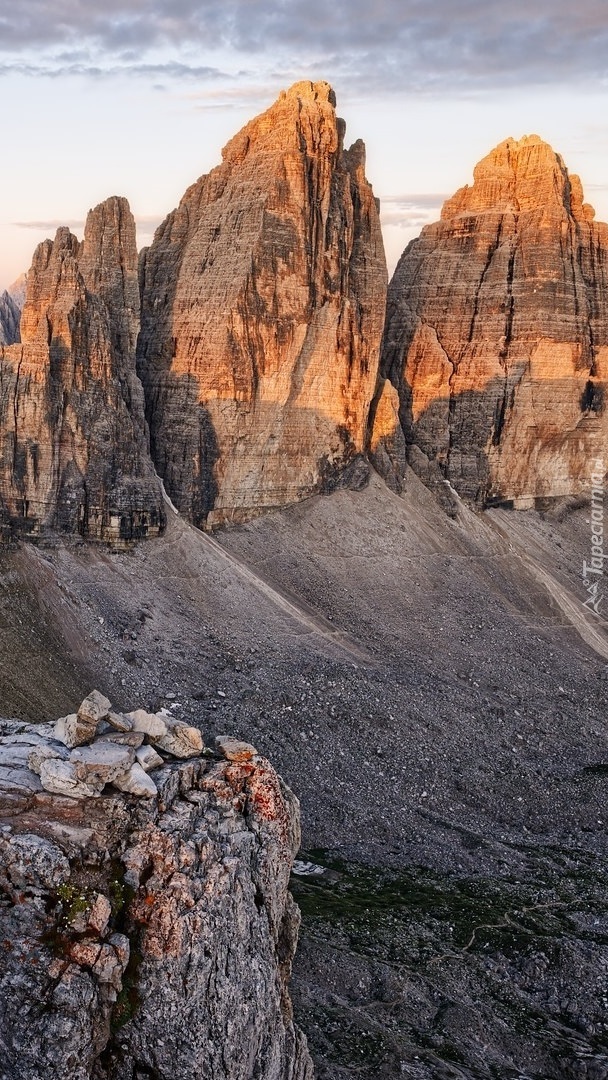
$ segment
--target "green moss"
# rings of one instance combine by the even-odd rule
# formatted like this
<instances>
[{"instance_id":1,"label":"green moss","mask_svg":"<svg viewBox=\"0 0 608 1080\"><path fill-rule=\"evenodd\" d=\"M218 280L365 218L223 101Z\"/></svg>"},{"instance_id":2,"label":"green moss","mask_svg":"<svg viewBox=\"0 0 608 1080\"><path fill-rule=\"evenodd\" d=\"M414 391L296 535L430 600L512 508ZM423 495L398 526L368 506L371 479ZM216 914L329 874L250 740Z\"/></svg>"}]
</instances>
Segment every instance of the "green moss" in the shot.
<instances>
[{"instance_id":1,"label":"green moss","mask_svg":"<svg viewBox=\"0 0 608 1080\"><path fill-rule=\"evenodd\" d=\"M57 890L57 897L63 907L63 912L61 921L65 924L71 923L77 916L86 912L91 908L93 900L93 890L83 888L72 882L61 883Z\"/></svg>"}]
</instances>

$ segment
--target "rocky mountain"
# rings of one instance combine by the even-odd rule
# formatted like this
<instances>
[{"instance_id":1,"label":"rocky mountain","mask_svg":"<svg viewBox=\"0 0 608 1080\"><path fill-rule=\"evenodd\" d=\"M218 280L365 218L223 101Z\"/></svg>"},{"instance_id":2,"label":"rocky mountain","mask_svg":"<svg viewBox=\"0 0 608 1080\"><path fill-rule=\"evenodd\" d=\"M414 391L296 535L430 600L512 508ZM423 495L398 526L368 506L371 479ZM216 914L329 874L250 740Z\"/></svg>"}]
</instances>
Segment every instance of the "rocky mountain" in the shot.
<instances>
[{"instance_id":1,"label":"rocky mountain","mask_svg":"<svg viewBox=\"0 0 608 1080\"><path fill-rule=\"evenodd\" d=\"M268 762L251 746L229 738L217 739L217 752L198 753L157 738L171 719L137 710L130 717L108 711L111 702L93 691L75 715L50 726L0 721L0 888L3 948L0 952L0 1037L2 1074L15 1080L121 1080L150 1076L160 1079L205 1077L209 1080L311 1080L313 1073L305 1037L294 1024L288 986L300 917L287 886L300 835L299 803ZM68 756L64 733L71 720L87 732ZM173 721L173 736L179 728L195 733L202 748L201 732ZM146 783L133 786L127 778L137 770ZM67 769L77 776L66 798Z\"/></svg>"},{"instance_id":2,"label":"rocky mountain","mask_svg":"<svg viewBox=\"0 0 608 1080\"><path fill-rule=\"evenodd\" d=\"M345 124L336 117L334 93L327 83L300 82L283 94L267 112L250 122L224 149L222 164L194 184L157 232L141 263L142 323L137 366L145 388L154 462L177 508L197 524L244 520L260 510L284 505L335 485L342 471L364 450L369 405L375 389L385 305L386 267L376 202L365 176L365 152L361 141L344 150Z\"/></svg>"},{"instance_id":3,"label":"rocky mountain","mask_svg":"<svg viewBox=\"0 0 608 1080\"><path fill-rule=\"evenodd\" d=\"M0 350L0 512L5 524L32 535L52 525L92 538L118 541L158 533L164 521L159 487L149 455L142 388L134 368L140 309L134 220L125 199L111 198L89 213L82 244L65 228L37 248L27 283L27 293L21 319L21 343Z\"/></svg>"},{"instance_id":4,"label":"rocky mountain","mask_svg":"<svg viewBox=\"0 0 608 1080\"><path fill-rule=\"evenodd\" d=\"M425 480L447 479L460 494L481 503L511 502L519 508L533 506L536 500L590 492L593 465L608 437L608 414L604 406L608 373L608 226L594 222L594 210L584 202L580 180L568 172L561 158L535 135L502 143L475 168L473 185L463 188L444 204L440 221L426 227L404 252L390 285L383 353L383 371L399 389L401 417L412 465Z\"/></svg>"}]
</instances>

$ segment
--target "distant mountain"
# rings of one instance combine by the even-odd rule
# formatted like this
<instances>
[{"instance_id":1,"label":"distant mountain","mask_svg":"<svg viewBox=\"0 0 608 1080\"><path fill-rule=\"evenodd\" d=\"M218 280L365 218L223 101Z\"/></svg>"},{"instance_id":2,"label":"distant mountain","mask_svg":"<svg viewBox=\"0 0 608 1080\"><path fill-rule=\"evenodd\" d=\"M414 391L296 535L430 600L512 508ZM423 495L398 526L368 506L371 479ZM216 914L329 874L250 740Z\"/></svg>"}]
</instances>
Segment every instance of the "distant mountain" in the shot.
<instances>
[{"instance_id":1,"label":"distant mountain","mask_svg":"<svg viewBox=\"0 0 608 1080\"><path fill-rule=\"evenodd\" d=\"M22 273L6 290L21 311L24 307L26 296L28 277L28 273Z\"/></svg>"},{"instance_id":2,"label":"distant mountain","mask_svg":"<svg viewBox=\"0 0 608 1080\"><path fill-rule=\"evenodd\" d=\"M25 300L27 284L27 274L23 274L6 290L0 294L0 345L11 345L20 341L20 319Z\"/></svg>"},{"instance_id":3,"label":"distant mountain","mask_svg":"<svg viewBox=\"0 0 608 1080\"><path fill-rule=\"evenodd\" d=\"M19 329L21 310L9 292L6 289L0 296L0 345L10 345L19 342Z\"/></svg>"}]
</instances>

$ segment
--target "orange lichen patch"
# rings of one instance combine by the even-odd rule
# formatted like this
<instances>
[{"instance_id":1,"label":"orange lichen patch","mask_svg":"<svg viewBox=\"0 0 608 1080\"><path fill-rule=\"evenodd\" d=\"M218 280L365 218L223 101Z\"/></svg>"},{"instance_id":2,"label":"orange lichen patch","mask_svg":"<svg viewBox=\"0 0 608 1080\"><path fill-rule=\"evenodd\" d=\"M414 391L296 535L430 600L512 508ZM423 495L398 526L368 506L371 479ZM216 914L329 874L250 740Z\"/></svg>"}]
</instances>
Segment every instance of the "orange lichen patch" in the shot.
<instances>
[{"instance_id":1,"label":"orange lichen patch","mask_svg":"<svg viewBox=\"0 0 608 1080\"><path fill-rule=\"evenodd\" d=\"M266 821L277 823L282 828L288 825L286 806L278 778L269 763L262 759L260 765L250 777L247 786L250 809L259 817Z\"/></svg>"},{"instance_id":2,"label":"orange lichen patch","mask_svg":"<svg viewBox=\"0 0 608 1080\"><path fill-rule=\"evenodd\" d=\"M98 942L77 941L70 944L68 950L68 954L71 960L80 966L93 967L100 957L101 947Z\"/></svg>"},{"instance_id":3,"label":"orange lichen patch","mask_svg":"<svg viewBox=\"0 0 608 1080\"><path fill-rule=\"evenodd\" d=\"M249 762L233 763L226 769L226 779L230 784L236 793L242 792L245 781L256 772L257 766Z\"/></svg>"}]
</instances>

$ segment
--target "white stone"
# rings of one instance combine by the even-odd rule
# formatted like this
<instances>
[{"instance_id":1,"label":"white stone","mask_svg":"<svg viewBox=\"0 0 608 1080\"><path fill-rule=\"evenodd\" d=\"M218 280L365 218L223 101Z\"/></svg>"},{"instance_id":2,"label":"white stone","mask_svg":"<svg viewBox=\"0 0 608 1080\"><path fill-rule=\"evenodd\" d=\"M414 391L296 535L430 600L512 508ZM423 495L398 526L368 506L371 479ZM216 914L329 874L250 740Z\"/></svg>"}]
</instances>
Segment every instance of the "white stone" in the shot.
<instances>
[{"instance_id":1,"label":"white stone","mask_svg":"<svg viewBox=\"0 0 608 1080\"><path fill-rule=\"evenodd\" d=\"M88 783L79 780L76 774L75 767L72 762L55 759L45 761L41 763L40 781L44 789L52 793L76 798L94 798L100 795L104 786L102 782Z\"/></svg>"},{"instance_id":2,"label":"white stone","mask_svg":"<svg viewBox=\"0 0 608 1080\"><path fill-rule=\"evenodd\" d=\"M28 768L39 776L42 763L47 760L59 759L64 760L67 758L67 751L62 747L53 746L45 744L30 749L27 759Z\"/></svg>"},{"instance_id":3,"label":"white stone","mask_svg":"<svg viewBox=\"0 0 608 1080\"><path fill-rule=\"evenodd\" d=\"M111 703L108 698L103 695L97 690L93 690L82 702L79 708L78 713L79 718L84 722L95 727L99 721L107 719L111 708Z\"/></svg>"},{"instance_id":4,"label":"white stone","mask_svg":"<svg viewBox=\"0 0 608 1080\"><path fill-rule=\"evenodd\" d=\"M59 719L54 726L54 738L61 742L70 749L90 742L95 737L95 725L93 725L87 720L82 720L78 714L71 714L67 716Z\"/></svg>"},{"instance_id":5,"label":"white stone","mask_svg":"<svg viewBox=\"0 0 608 1080\"><path fill-rule=\"evenodd\" d=\"M167 732L167 724L164 718L156 714L151 714L141 708L125 715L132 721L134 731L140 731L147 735L151 740L155 742L163 737Z\"/></svg>"},{"instance_id":6,"label":"white stone","mask_svg":"<svg viewBox=\"0 0 608 1080\"><path fill-rule=\"evenodd\" d=\"M227 760L235 762L243 762L252 760L259 754L253 745L228 736L218 736L215 740L215 745L218 750Z\"/></svg>"},{"instance_id":7,"label":"white stone","mask_svg":"<svg viewBox=\"0 0 608 1080\"><path fill-rule=\"evenodd\" d=\"M164 763L163 759L151 745L144 745L136 750L136 759L144 771L148 772L163 765Z\"/></svg>"},{"instance_id":8,"label":"white stone","mask_svg":"<svg viewBox=\"0 0 608 1080\"><path fill-rule=\"evenodd\" d=\"M139 763L135 762L128 771L117 777L113 781L114 786L120 790L127 793L143 797L155 797L158 793L158 789L152 780L143 769Z\"/></svg>"},{"instance_id":9,"label":"white stone","mask_svg":"<svg viewBox=\"0 0 608 1080\"><path fill-rule=\"evenodd\" d=\"M104 784L114 781L115 777L119 776L128 770L135 760L135 750L131 747L117 744L113 742L97 740L94 744L74 749L70 755L70 763L74 766L77 779L88 784L100 782Z\"/></svg>"},{"instance_id":10,"label":"white stone","mask_svg":"<svg viewBox=\"0 0 608 1080\"><path fill-rule=\"evenodd\" d=\"M119 713L113 712L109 712L106 719L109 724L116 730L120 732L129 732L133 730L133 724L129 717Z\"/></svg>"},{"instance_id":11,"label":"white stone","mask_svg":"<svg viewBox=\"0 0 608 1080\"><path fill-rule=\"evenodd\" d=\"M190 726L181 721L167 718L167 734L161 738L153 740L157 746L173 756L180 758L187 758L199 755L204 748L204 744L201 732L196 728Z\"/></svg>"}]
</instances>

